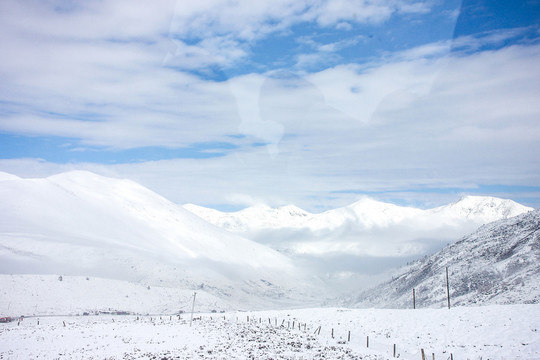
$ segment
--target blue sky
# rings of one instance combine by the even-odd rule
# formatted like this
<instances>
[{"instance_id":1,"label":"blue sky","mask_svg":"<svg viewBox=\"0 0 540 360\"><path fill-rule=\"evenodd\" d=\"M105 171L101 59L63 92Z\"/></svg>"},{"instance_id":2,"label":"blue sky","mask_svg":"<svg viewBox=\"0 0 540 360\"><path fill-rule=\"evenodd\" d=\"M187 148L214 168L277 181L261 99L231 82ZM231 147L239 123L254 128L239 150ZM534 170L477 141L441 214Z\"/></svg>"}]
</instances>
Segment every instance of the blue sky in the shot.
<instances>
[{"instance_id":1,"label":"blue sky","mask_svg":"<svg viewBox=\"0 0 540 360\"><path fill-rule=\"evenodd\" d=\"M449 1L379 0L365 1L327 0L262 2L211 0L194 4L181 1L20 1L2 1L0 12L0 170L24 177L43 176L74 169L85 169L109 176L133 179L177 203L193 203L230 210L260 203L274 205L294 204L313 212L346 205L365 195L400 204L430 207L453 201L466 194L491 195L510 198L530 206L540 207L540 9L539 1Z\"/></svg>"}]
</instances>

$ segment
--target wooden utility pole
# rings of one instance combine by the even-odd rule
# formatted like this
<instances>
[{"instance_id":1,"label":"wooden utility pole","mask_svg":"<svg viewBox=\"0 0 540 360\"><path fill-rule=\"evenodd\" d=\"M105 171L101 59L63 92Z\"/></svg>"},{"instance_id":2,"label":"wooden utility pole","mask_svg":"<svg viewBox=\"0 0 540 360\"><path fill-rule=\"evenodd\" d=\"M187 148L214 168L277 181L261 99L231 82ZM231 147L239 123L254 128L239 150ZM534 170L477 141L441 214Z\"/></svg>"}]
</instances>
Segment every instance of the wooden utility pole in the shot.
<instances>
[{"instance_id":1,"label":"wooden utility pole","mask_svg":"<svg viewBox=\"0 0 540 360\"><path fill-rule=\"evenodd\" d=\"M194 309L195 304L196 292L194 292L193 301L191 314L190 327L192 326L193 317Z\"/></svg>"},{"instance_id":2,"label":"wooden utility pole","mask_svg":"<svg viewBox=\"0 0 540 360\"><path fill-rule=\"evenodd\" d=\"M447 295L447 299L448 309L450 309L450 299L449 284L448 267L446 267L446 281Z\"/></svg>"}]
</instances>

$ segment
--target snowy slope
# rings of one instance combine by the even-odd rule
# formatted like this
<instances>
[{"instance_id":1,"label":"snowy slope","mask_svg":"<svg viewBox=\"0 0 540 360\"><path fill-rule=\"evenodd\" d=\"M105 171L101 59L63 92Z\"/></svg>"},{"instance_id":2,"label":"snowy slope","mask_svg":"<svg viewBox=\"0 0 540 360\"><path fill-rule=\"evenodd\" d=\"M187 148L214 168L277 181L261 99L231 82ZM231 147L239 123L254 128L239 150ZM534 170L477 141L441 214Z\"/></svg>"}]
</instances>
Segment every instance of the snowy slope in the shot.
<instances>
[{"instance_id":1,"label":"snowy slope","mask_svg":"<svg viewBox=\"0 0 540 360\"><path fill-rule=\"evenodd\" d=\"M2 172L0 170L0 181L5 180L13 180L20 179L20 178L14 175L8 173Z\"/></svg>"},{"instance_id":2,"label":"snowy slope","mask_svg":"<svg viewBox=\"0 0 540 360\"><path fill-rule=\"evenodd\" d=\"M502 220L483 226L473 233L433 255L416 262L405 268L391 280L356 296L344 300L343 304L362 307L366 306L389 307L412 307L412 289L415 288L416 302L417 306L446 306L447 302L445 268L449 268L449 279L451 304L457 305L476 304L499 304L540 303L540 209L508 219Z\"/></svg>"},{"instance_id":3,"label":"snowy slope","mask_svg":"<svg viewBox=\"0 0 540 360\"><path fill-rule=\"evenodd\" d=\"M87 172L76 171L41 179L24 179L2 176L0 182L0 273L9 273L83 275L188 289L203 288L210 293L241 302L260 301L256 298L287 300L289 293L303 298L310 287L288 258L266 247L216 227L132 181L107 178Z\"/></svg>"},{"instance_id":4,"label":"snowy slope","mask_svg":"<svg viewBox=\"0 0 540 360\"><path fill-rule=\"evenodd\" d=\"M192 306L194 291L185 289L151 286L118 280L79 276L62 276L50 275L0 275L0 286L4 301L0 301L0 314L33 316L54 315L81 315L85 313L93 314L108 312L124 312L142 314L171 314L181 312L189 312ZM232 305L221 299L202 290L197 290L196 299L196 310L201 311L229 311L235 309Z\"/></svg>"}]
</instances>

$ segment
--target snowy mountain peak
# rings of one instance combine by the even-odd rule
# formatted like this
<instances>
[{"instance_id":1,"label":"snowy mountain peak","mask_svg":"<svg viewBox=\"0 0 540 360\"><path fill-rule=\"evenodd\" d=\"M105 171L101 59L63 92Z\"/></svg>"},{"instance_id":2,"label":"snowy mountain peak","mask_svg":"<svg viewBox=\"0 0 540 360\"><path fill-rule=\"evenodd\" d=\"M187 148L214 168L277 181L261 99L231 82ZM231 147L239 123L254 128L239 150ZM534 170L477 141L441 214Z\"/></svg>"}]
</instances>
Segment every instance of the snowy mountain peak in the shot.
<instances>
[{"instance_id":1,"label":"snowy mountain peak","mask_svg":"<svg viewBox=\"0 0 540 360\"><path fill-rule=\"evenodd\" d=\"M85 170L73 170L65 172L64 172L49 176L47 178L52 180L57 179L69 179L74 180L107 179L111 179L95 173Z\"/></svg>"},{"instance_id":2,"label":"snowy mountain peak","mask_svg":"<svg viewBox=\"0 0 540 360\"><path fill-rule=\"evenodd\" d=\"M467 196L454 203L436 208L424 210L387 203L365 197L347 206L317 214L310 213L293 205L272 208L266 205L253 206L236 212L223 212L194 205L187 205L183 207L213 224L233 232L244 233L262 230L293 229L307 229L318 231L325 229L332 230L352 223L365 228L387 227L413 219L426 223L432 222L439 223L454 223L458 221L469 221L479 225L500 219L512 217L534 209L519 204L514 201L484 196Z\"/></svg>"},{"instance_id":3,"label":"snowy mountain peak","mask_svg":"<svg viewBox=\"0 0 540 360\"><path fill-rule=\"evenodd\" d=\"M0 170L0 181L11 180L15 180L20 179L20 178L14 175L8 173L2 172Z\"/></svg>"},{"instance_id":4,"label":"snowy mountain peak","mask_svg":"<svg viewBox=\"0 0 540 360\"><path fill-rule=\"evenodd\" d=\"M276 210L280 212L284 212L287 213L292 216L307 216L311 214L308 212L294 205L285 205L287 206L282 206L277 208Z\"/></svg>"},{"instance_id":5,"label":"snowy mountain peak","mask_svg":"<svg viewBox=\"0 0 540 360\"><path fill-rule=\"evenodd\" d=\"M527 207L517 203L511 200L498 198L487 196L465 196L458 201L448 205L432 209L431 212L434 213L445 214L446 216L464 218L473 220L478 219L483 219L487 222L495 221L500 219L504 219L516 216L522 213L534 210L533 208Z\"/></svg>"},{"instance_id":6,"label":"snowy mountain peak","mask_svg":"<svg viewBox=\"0 0 540 360\"><path fill-rule=\"evenodd\" d=\"M361 208L380 208L397 207L397 205L376 200L372 198L368 197L364 197L359 200L355 202L350 205L348 205L348 207Z\"/></svg>"},{"instance_id":7,"label":"snowy mountain peak","mask_svg":"<svg viewBox=\"0 0 540 360\"><path fill-rule=\"evenodd\" d=\"M109 189L114 188L118 189L128 187L141 189L143 191L148 192L150 191L137 183L131 180L106 177L86 170L75 170L53 175L46 178L49 181L59 185L64 185L70 187L77 187L78 189L87 188L91 188L94 190L98 191L100 186L105 186ZM154 192L153 194L157 196Z\"/></svg>"},{"instance_id":8,"label":"snowy mountain peak","mask_svg":"<svg viewBox=\"0 0 540 360\"><path fill-rule=\"evenodd\" d=\"M383 202L372 199L366 197L346 207L347 209L351 209L355 212L361 214L372 214L377 213L383 215L387 217L393 217L402 218L408 216L413 216L422 211L416 208L408 207L401 206L390 203Z\"/></svg>"},{"instance_id":9,"label":"snowy mountain peak","mask_svg":"<svg viewBox=\"0 0 540 360\"><path fill-rule=\"evenodd\" d=\"M250 231L254 229L267 229L287 227L297 227L313 215L296 206L290 205L274 208L264 204L255 205L236 212L223 212L191 204L187 204L182 207L188 210L207 221L215 225L223 228L229 231L242 233Z\"/></svg>"},{"instance_id":10,"label":"snowy mountain peak","mask_svg":"<svg viewBox=\"0 0 540 360\"><path fill-rule=\"evenodd\" d=\"M504 219L532 210L513 201L487 197L470 196L450 205L428 210L401 206L382 202L366 197L350 205L316 214L309 213L291 205L279 208L261 207L248 208L241 211L228 213L194 206L184 207L212 224L270 246L279 251L292 255L334 256L338 254L345 256L359 255L364 256L422 256L430 249L440 249L445 244L471 232L480 226L495 220Z\"/></svg>"}]
</instances>

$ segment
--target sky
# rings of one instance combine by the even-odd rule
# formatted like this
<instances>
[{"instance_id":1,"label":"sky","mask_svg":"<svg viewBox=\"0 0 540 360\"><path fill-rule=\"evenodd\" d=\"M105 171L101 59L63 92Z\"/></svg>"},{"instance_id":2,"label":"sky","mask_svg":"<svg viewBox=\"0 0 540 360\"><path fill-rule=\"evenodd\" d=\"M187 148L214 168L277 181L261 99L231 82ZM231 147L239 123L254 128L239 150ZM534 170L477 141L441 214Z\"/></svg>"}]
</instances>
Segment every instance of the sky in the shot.
<instances>
[{"instance_id":1,"label":"sky","mask_svg":"<svg viewBox=\"0 0 540 360\"><path fill-rule=\"evenodd\" d=\"M42 177L79 168L108 176L133 179L178 204L191 203L230 211L261 203L275 206L294 204L313 213L350 204L363 196L393 203L428 208L457 200L465 194L505 197L536 208L540 207L540 2L536 0L511 1L465 0L299 0L250 1L242 0L162 1L114 0L107 1L9 0L0 3L0 170L23 177Z\"/></svg>"}]
</instances>

